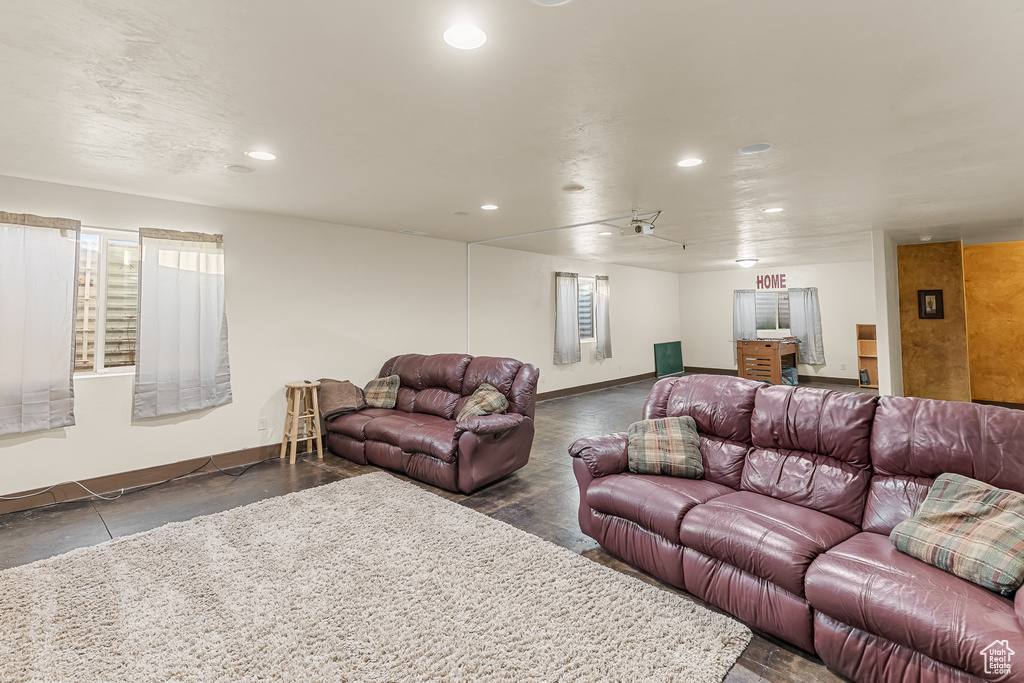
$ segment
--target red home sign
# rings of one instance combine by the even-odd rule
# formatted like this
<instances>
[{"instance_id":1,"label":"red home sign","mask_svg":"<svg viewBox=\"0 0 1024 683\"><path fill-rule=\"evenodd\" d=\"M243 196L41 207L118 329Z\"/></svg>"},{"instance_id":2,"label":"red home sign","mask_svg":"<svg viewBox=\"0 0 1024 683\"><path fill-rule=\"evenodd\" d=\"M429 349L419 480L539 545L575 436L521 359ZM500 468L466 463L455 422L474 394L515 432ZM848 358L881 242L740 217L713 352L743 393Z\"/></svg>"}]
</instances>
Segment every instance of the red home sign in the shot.
<instances>
[{"instance_id":1,"label":"red home sign","mask_svg":"<svg viewBox=\"0 0 1024 683\"><path fill-rule=\"evenodd\" d=\"M759 289L771 290L786 289L786 274L774 274L770 275L756 276L757 285L756 288Z\"/></svg>"}]
</instances>

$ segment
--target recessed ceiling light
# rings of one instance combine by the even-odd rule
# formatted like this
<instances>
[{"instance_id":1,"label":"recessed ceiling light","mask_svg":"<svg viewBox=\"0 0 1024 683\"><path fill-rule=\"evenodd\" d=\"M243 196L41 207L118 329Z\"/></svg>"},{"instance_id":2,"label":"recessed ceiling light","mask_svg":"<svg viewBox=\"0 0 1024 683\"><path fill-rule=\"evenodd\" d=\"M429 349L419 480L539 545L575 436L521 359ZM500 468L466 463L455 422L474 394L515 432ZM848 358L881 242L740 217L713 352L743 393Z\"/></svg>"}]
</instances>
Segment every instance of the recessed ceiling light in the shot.
<instances>
[{"instance_id":1,"label":"recessed ceiling light","mask_svg":"<svg viewBox=\"0 0 1024 683\"><path fill-rule=\"evenodd\" d=\"M444 41L451 46L458 49L467 50L475 49L480 47L486 42L487 37L484 31L474 25L453 25L445 31L443 35Z\"/></svg>"},{"instance_id":2,"label":"recessed ceiling light","mask_svg":"<svg viewBox=\"0 0 1024 683\"><path fill-rule=\"evenodd\" d=\"M781 207L774 207L770 208L764 209L764 213L778 213L783 211L784 209Z\"/></svg>"},{"instance_id":3,"label":"recessed ceiling light","mask_svg":"<svg viewBox=\"0 0 1024 683\"><path fill-rule=\"evenodd\" d=\"M272 153L264 151L246 151L245 155L251 158L263 161L271 161L276 159L278 157Z\"/></svg>"},{"instance_id":4,"label":"recessed ceiling light","mask_svg":"<svg viewBox=\"0 0 1024 683\"><path fill-rule=\"evenodd\" d=\"M460 216L469 216L468 212L464 211L457 211L453 213L455 214L453 215Z\"/></svg>"},{"instance_id":5,"label":"recessed ceiling light","mask_svg":"<svg viewBox=\"0 0 1024 683\"><path fill-rule=\"evenodd\" d=\"M613 234L613 232L609 231L603 231L598 233L599 236L609 236Z\"/></svg>"},{"instance_id":6,"label":"recessed ceiling light","mask_svg":"<svg viewBox=\"0 0 1024 683\"><path fill-rule=\"evenodd\" d=\"M919 238L921 242L929 242L933 239L932 238L931 236L922 236Z\"/></svg>"},{"instance_id":7,"label":"recessed ceiling light","mask_svg":"<svg viewBox=\"0 0 1024 683\"><path fill-rule=\"evenodd\" d=\"M225 168L230 171L237 173L243 173L241 174L251 173L256 170L252 168L244 165L232 164L230 165L226 165Z\"/></svg>"},{"instance_id":8,"label":"recessed ceiling light","mask_svg":"<svg viewBox=\"0 0 1024 683\"><path fill-rule=\"evenodd\" d=\"M758 261L758 259L748 258L744 259L737 259L736 263L742 267L747 268L754 266Z\"/></svg>"},{"instance_id":9,"label":"recessed ceiling light","mask_svg":"<svg viewBox=\"0 0 1024 683\"><path fill-rule=\"evenodd\" d=\"M744 155L758 154L768 150L772 147L771 143L765 142L748 145L740 148L739 149L739 154Z\"/></svg>"},{"instance_id":10,"label":"recessed ceiling light","mask_svg":"<svg viewBox=\"0 0 1024 683\"><path fill-rule=\"evenodd\" d=\"M683 167L693 167L698 166L704 163L704 160L697 158L687 158L678 162L678 166Z\"/></svg>"},{"instance_id":11,"label":"recessed ceiling light","mask_svg":"<svg viewBox=\"0 0 1024 683\"><path fill-rule=\"evenodd\" d=\"M586 188L582 184L576 183L571 183L564 185L561 189L565 192L570 193L583 192Z\"/></svg>"},{"instance_id":12,"label":"recessed ceiling light","mask_svg":"<svg viewBox=\"0 0 1024 683\"><path fill-rule=\"evenodd\" d=\"M491 204L485 204L480 207L481 209L489 211L497 210L499 208L497 205Z\"/></svg>"},{"instance_id":13,"label":"recessed ceiling light","mask_svg":"<svg viewBox=\"0 0 1024 683\"><path fill-rule=\"evenodd\" d=\"M406 234L420 236L424 236L429 233L414 230L410 230L402 230L399 232Z\"/></svg>"}]
</instances>

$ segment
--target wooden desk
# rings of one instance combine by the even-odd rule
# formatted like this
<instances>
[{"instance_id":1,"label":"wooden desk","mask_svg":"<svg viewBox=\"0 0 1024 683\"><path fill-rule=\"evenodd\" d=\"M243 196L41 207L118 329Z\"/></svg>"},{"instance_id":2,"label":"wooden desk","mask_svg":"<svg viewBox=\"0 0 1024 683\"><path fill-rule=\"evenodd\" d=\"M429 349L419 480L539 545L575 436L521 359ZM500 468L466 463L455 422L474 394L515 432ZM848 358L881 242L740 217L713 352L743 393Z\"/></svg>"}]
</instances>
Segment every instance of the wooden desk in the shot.
<instances>
[{"instance_id":1,"label":"wooden desk","mask_svg":"<svg viewBox=\"0 0 1024 683\"><path fill-rule=\"evenodd\" d=\"M790 341L773 341L737 340L737 351L738 375L744 378L762 381L767 381L775 385L783 384L782 376L783 357L787 358L787 367L795 367L797 363L798 342Z\"/></svg>"}]
</instances>

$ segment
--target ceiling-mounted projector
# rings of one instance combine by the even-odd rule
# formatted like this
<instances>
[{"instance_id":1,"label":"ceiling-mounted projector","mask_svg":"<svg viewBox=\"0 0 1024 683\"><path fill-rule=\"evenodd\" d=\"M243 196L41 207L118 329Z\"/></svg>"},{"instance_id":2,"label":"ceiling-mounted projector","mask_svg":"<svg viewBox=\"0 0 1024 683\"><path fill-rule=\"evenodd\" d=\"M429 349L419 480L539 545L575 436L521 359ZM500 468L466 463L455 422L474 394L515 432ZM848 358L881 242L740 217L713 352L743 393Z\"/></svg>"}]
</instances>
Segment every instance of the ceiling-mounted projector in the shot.
<instances>
[{"instance_id":1,"label":"ceiling-mounted projector","mask_svg":"<svg viewBox=\"0 0 1024 683\"><path fill-rule=\"evenodd\" d=\"M635 234L650 235L654 234L654 223L637 219L633 219L630 224L631 229Z\"/></svg>"}]
</instances>

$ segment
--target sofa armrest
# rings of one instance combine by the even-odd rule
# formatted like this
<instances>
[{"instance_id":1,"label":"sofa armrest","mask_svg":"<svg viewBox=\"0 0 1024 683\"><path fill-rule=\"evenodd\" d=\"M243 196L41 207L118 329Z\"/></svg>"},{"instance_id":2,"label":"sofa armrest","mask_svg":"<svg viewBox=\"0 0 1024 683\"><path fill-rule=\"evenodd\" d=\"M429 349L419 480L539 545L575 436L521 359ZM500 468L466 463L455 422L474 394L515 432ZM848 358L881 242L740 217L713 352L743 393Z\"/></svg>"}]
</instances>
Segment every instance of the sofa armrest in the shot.
<instances>
[{"instance_id":1,"label":"sofa armrest","mask_svg":"<svg viewBox=\"0 0 1024 683\"><path fill-rule=\"evenodd\" d=\"M601 477L624 472L628 470L628 458L627 454L628 440L627 434L621 432L603 436L582 438L573 443L569 448L569 452L572 457L581 459L595 478Z\"/></svg>"},{"instance_id":2,"label":"sofa armrest","mask_svg":"<svg viewBox=\"0 0 1024 683\"><path fill-rule=\"evenodd\" d=\"M1023 629L1024 627L1024 589L1018 589L1014 601L1017 620Z\"/></svg>"},{"instance_id":3,"label":"sofa armrest","mask_svg":"<svg viewBox=\"0 0 1024 683\"><path fill-rule=\"evenodd\" d=\"M524 416L516 413L496 414L470 417L456 424L456 438L463 433L469 432L479 435L485 435L496 434L516 428L523 422Z\"/></svg>"}]
</instances>

